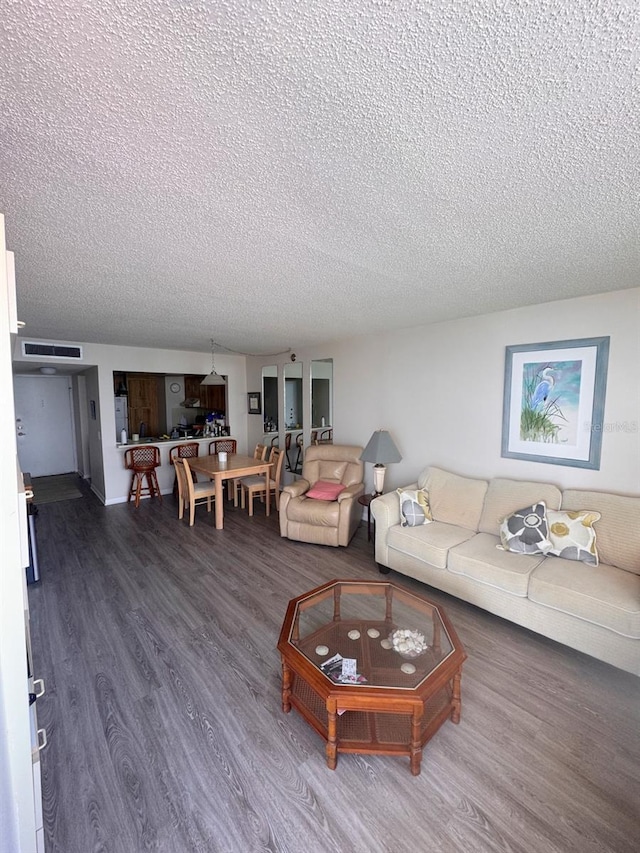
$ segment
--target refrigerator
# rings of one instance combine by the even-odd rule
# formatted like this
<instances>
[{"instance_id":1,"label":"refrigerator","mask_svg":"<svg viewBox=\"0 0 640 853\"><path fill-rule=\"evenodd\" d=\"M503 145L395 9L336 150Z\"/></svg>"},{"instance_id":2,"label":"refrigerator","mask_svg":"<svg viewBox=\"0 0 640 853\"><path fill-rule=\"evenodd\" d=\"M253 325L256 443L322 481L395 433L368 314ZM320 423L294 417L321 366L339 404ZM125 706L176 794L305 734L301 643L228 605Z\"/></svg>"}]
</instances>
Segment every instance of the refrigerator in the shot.
<instances>
[{"instance_id":1,"label":"refrigerator","mask_svg":"<svg viewBox=\"0 0 640 853\"><path fill-rule=\"evenodd\" d=\"M128 422L127 397L121 396L119 397L115 397L115 411L116 433L117 440L119 441L122 428L126 431L128 436Z\"/></svg>"}]
</instances>

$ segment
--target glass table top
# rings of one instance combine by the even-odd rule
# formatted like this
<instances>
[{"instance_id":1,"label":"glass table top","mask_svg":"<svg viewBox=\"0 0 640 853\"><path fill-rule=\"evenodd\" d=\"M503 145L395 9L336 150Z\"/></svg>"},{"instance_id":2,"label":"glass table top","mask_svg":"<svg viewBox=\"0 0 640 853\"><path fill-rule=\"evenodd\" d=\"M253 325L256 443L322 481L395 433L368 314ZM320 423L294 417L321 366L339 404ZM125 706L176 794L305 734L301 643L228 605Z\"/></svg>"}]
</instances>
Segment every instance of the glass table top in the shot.
<instances>
[{"instance_id":1,"label":"glass table top","mask_svg":"<svg viewBox=\"0 0 640 853\"><path fill-rule=\"evenodd\" d=\"M294 600L284 627L286 642L304 657L334 683L353 686L415 689L429 679L460 645L456 635L445 613L435 604L392 583L357 581L334 581Z\"/></svg>"}]
</instances>

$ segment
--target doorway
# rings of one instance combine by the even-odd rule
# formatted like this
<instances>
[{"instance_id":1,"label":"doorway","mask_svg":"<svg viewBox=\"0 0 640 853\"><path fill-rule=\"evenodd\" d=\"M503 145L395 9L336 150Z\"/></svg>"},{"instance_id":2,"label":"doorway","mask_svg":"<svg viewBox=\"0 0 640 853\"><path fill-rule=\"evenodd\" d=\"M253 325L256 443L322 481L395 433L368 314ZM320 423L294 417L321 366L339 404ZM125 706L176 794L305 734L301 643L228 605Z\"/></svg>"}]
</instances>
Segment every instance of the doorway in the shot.
<instances>
[{"instance_id":1,"label":"doorway","mask_svg":"<svg viewBox=\"0 0 640 853\"><path fill-rule=\"evenodd\" d=\"M25 376L15 375L14 380L14 390L18 457L22 471L28 472L34 477L69 473L77 470L75 450L75 434L72 410L72 392L70 378L65 376Z\"/></svg>"}]
</instances>

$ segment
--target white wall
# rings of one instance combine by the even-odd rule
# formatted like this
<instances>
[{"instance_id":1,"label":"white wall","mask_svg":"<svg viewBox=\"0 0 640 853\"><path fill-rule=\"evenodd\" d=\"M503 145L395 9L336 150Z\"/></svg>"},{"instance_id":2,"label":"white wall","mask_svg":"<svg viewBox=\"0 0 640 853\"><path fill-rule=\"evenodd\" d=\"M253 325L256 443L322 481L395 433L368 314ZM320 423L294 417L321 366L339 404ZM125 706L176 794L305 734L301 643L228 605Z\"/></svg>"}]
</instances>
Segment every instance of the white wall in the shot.
<instances>
[{"instance_id":1,"label":"white wall","mask_svg":"<svg viewBox=\"0 0 640 853\"><path fill-rule=\"evenodd\" d=\"M305 427L309 434L309 369L311 359L334 357L334 440L338 443L355 443L364 446L375 428L389 428L403 457L402 463L388 466L385 490L412 482L426 465L437 465L462 474L485 478L497 476L553 482L561 487L587 488L637 494L640 490L640 288L556 302L460 320L333 342L324 346L296 350L297 361L303 363ZM605 409L605 418L600 471L502 458L501 449L505 348L510 345L600 336L611 337ZM261 363L253 358L248 365L249 386L259 388ZM250 422L249 443L260 439ZM367 465L367 485L372 485L371 466ZM276 360L281 364L287 363L287 356Z\"/></svg>"},{"instance_id":2,"label":"white wall","mask_svg":"<svg viewBox=\"0 0 640 853\"><path fill-rule=\"evenodd\" d=\"M90 478L91 474L89 441L88 436L89 432L88 423L89 416L86 392L86 377L82 375L76 375L72 377L73 395L73 411L75 430L76 454L79 474L84 478Z\"/></svg>"}]
</instances>

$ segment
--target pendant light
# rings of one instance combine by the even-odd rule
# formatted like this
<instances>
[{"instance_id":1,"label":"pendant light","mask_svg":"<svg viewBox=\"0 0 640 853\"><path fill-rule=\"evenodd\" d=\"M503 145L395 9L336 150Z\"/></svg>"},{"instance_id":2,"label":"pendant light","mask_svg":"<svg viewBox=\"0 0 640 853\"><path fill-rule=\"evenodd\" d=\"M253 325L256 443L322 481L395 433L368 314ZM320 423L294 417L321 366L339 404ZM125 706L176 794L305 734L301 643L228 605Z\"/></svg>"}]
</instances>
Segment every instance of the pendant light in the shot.
<instances>
[{"instance_id":1,"label":"pendant light","mask_svg":"<svg viewBox=\"0 0 640 853\"><path fill-rule=\"evenodd\" d=\"M226 385L226 379L215 371L214 350L215 344L213 339L211 339L212 368L210 373L201 381L200 385Z\"/></svg>"}]
</instances>

